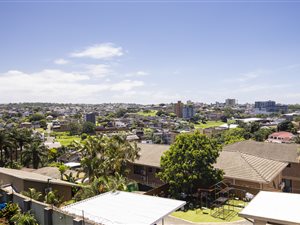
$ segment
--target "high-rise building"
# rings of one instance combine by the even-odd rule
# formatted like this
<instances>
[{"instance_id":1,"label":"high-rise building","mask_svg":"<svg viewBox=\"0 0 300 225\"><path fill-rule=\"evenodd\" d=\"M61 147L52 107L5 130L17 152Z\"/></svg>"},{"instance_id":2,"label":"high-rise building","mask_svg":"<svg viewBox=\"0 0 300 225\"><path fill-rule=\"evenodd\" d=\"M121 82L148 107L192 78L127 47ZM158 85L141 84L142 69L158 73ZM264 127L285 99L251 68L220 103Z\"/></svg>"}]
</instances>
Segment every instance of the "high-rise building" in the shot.
<instances>
[{"instance_id":1,"label":"high-rise building","mask_svg":"<svg viewBox=\"0 0 300 225\"><path fill-rule=\"evenodd\" d=\"M174 109L174 113L175 113L177 117L182 118L183 116L183 103L181 101L177 101L179 102L175 103Z\"/></svg>"},{"instance_id":2,"label":"high-rise building","mask_svg":"<svg viewBox=\"0 0 300 225\"><path fill-rule=\"evenodd\" d=\"M266 114L282 112L285 113L288 111L288 106L286 105L276 104L276 102L274 101L270 101L271 100L267 101L256 101L255 104L254 109L255 113L260 114Z\"/></svg>"},{"instance_id":3,"label":"high-rise building","mask_svg":"<svg viewBox=\"0 0 300 225\"><path fill-rule=\"evenodd\" d=\"M85 115L85 119L88 123L89 122L96 124L96 114L92 112L93 113L88 113Z\"/></svg>"},{"instance_id":4,"label":"high-rise building","mask_svg":"<svg viewBox=\"0 0 300 225\"><path fill-rule=\"evenodd\" d=\"M182 115L183 113L183 118L185 119L189 119L193 117L195 115L194 110L194 106L192 105L184 105L183 108Z\"/></svg>"},{"instance_id":5,"label":"high-rise building","mask_svg":"<svg viewBox=\"0 0 300 225\"><path fill-rule=\"evenodd\" d=\"M233 107L236 106L237 102L237 100L235 99L226 99L225 101L225 105L229 107Z\"/></svg>"}]
</instances>

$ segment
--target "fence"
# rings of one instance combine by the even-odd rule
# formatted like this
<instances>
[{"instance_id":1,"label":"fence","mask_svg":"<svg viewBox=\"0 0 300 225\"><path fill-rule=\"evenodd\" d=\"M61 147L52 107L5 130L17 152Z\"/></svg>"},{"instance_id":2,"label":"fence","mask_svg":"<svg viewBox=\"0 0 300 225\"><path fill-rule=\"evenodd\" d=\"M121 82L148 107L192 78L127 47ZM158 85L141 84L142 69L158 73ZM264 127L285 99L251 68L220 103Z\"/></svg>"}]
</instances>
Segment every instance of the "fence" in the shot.
<instances>
[{"instance_id":1,"label":"fence","mask_svg":"<svg viewBox=\"0 0 300 225\"><path fill-rule=\"evenodd\" d=\"M12 202L18 204L22 211L23 212L31 211L34 216L38 222L39 225L94 225L98 224L80 216L75 215L67 213L51 205L46 204L29 198L18 193L12 192L8 192L4 189L0 189L1 198L1 202Z\"/></svg>"}]
</instances>

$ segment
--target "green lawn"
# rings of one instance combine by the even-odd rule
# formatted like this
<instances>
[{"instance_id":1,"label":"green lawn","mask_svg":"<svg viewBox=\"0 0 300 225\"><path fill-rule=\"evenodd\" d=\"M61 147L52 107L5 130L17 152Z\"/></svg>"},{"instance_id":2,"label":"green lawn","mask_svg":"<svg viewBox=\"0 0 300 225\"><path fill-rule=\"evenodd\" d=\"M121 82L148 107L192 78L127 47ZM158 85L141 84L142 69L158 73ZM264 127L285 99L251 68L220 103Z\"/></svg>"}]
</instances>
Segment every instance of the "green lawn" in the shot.
<instances>
[{"instance_id":1,"label":"green lawn","mask_svg":"<svg viewBox=\"0 0 300 225\"><path fill-rule=\"evenodd\" d=\"M194 124L196 130L197 129L203 129L213 127L217 127L224 124L224 122L220 121L208 121L204 124L200 123L201 124Z\"/></svg>"},{"instance_id":2,"label":"green lawn","mask_svg":"<svg viewBox=\"0 0 300 225\"><path fill-rule=\"evenodd\" d=\"M36 128L35 130L39 132L40 133L44 133L46 131L42 128Z\"/></svg>"},{"instance_id":3,"label":"green lawn","mask_svg":"<svg viewBox=\"0 0 300 225\"><path fill-rule=\"evenodd\" d=\"M151 110L148 112L140 111L137 113L138 115L147 116L152 116L150 117L155 116L156 116L157 110Z\"/></svg>"},{"instance_id":4,"label":"green lawn","mask_svg":"<svg viewBox=\"0 0 300 225\"><path fill-rule=\"evenodd\" d=\"M61 145L67 146L72 143L72 142L76 140L76 141L80 141L82 139L78 136L57 136L56 138L56 142L57 141L61 143Z\"/></svg>"},{"instance_id":5,"label":"green lawn","mask_svg":"<svg viewBox=\"0 0 300 225\"><path fill-rule=\"evenodd\" d=\"M228 209L228 206L226 205L224 206L225 212L230 212L231 217L230 215L227 219L223 219L216 217L210 214L213 214L210 209L206 209L202 210L201 209L189 210L185 212L183 211L177 211L171 214L172 216L186 220L193 222L231 222L236 221L244 219L240 217L239 218L238 213L243 209L239 207L234 207L234 212L226 210ZM241 204L243 205L242 201L236 201L235 205ZM229 208L232 209L232 207Z\"/></svg>"}]
</instances>

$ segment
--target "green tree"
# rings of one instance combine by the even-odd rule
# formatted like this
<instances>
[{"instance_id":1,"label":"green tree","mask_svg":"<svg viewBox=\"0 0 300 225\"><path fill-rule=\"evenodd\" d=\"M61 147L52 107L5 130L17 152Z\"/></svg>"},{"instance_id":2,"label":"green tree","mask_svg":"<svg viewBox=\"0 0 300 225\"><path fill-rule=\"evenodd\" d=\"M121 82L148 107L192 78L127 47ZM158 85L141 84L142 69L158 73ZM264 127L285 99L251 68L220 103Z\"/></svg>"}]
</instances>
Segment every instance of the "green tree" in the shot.
<instances>
[{"instance_id":1,"label":"green tree","mask_svg":"<svg viewBox=\"0 0 300 225\"><path fill-rule=\"evenodd\" d=\"M90 122L86 121L88 122L84 122L82 128L82 132L88 134L95 134L95 131L96 127L94 123Z\"/></svg>"},{"instance_id":2,"label":"green tree","mask_svg":"<svg viewBox=\"0 0 300 225\"><path fill-rule=\"evenodd\" d=\"M138 148L136 143L131 143L126 140L126 136L124 135L115 135L108 139L107 140L106 149L105 153L105 157L109 160L109 169L112 174L118 173L122 175L125 175L125 169L128 162L129 161L133 162L135 159L139 158L139 154L140 148Z\"/></svg>"},{"instance_id":3,"label":"green tree","mask_svg":"<svg viewBox=\"0 0 300 225\"><path fill-rule=\"evenodd\" d=\"M25 212L27 213L19 213L14 215L11 219L12 222L14 222L14 224L21 225L38 225L37 221L33 215L29 212Z\"/></svg>"},{"instance_id":4,"label":"green tree","mask_svg":"<svg viewBox=\"0 0 300 225\"><path fill-rule=\"evenodd\" d=\"M29 117L29 121L31 122L35 121L39 121L45 119L45 116L39 113L36 113L34 114Z\"/></svg>"},{"instance_id":5,"label":"green tree","mask_svg":"<svg viewBox=\"0 0 300 225\"><path fill-rule=\"evenodd\" d=\"M103 136L90 136L86 139L81 142L74 142L74 148L82 154L81 163L82 168L85 173L85 178L88 178L91 183L93 180L103 176L108 176L112 174L119 173L124 176L127 162L132 161L138 157L138 153L140 149L137 147L136 143L132 144L127 141L125 136L114 135L110 138Z\"/></svg>"},{"instance_id":6,"label":"green tree","mask_svg":"<svg viewBox=\"0 0 300 225\"><path fill-rule=\"evenodd\" d=\"M39 122L41 128L46 129L47 129L47 123L46 119L41 119Z\"/></svg>"},{"instance_id":7,"label":"green tree","mask_svg":"<svg viewBox=\"0 0 300 225\"><path fill-rule=\"evenodd\" d=\"M118 109L116 113L116 117L119 118L123 117L127 112L127 110L122 108L120 109Z\"/></svg>"},{"instance_id":8,"label":"green tree","mask_svg":"<svg viewBox=\"0 0 300 225\"><path fill-rule=\"evenodd\" d=\"M220 135L217 138L218 142L221 144L225 145L232 144L238 142L243 141L250 138L251 136L249 132L248 132L243 128L233 128L235 129L230 129L225 131Z\"/></svg>"},{"instance_id":9,"label":"green tree","mask_svg":"<svg viewBox=\"0 0 300 225\"><path fill-rule=\"evenodd\" d=\"M113 176L102 176L98 178L93 180L94 181L87 185L83 185L80 190L76 193L75 198L78 201L80 201L109 191L114 191L118 190L123 191L127 191L128 189L127 187L129 183L128 182L126 178L121 175L117 173Z\"/></svg>"},{"instance_id":10,"label":"green tree","mask_svg":"<svg viewBox=\"0 0 300 225\"><path fill-rule=\"evenodd\" d=\"M158 175L162 180L170 185L170 192L173 197L179 197L180 193L192 194L196 192L197 188L202 187L208 187L222 179L223 171L216 169L213 165L217 159L221 150L221 146L213 139L208 138L208 137L197 132L190 134L182 134L177 136L175 142L171 145L169 150L165 152L161 159L161 165L162 171Z\"/></svg>"},{"instance_id":11,"label":"green tree","mask_svg":"<svg viewBox=\"0 0 300 225\"><path fill-rule=\"evenodd\" d=\"M31 199L35 199L33 200L39 201L41 199L42 195L42 193L38 191L34 188L29 188L28 191L22 191L21 194L30 198Z\"/></svg>"},{"instance_id":12,"label":"green tree","mask_svg":"<svg viewBox=\"0 0 300 225\"><path fill-rule=\"evenodd\" d=\"M8 132L6 130L2 129L0 129L0 166L2 166L4 165L6 160L4 159L5 153L9 147L13 145L13 143L10 137Z\"/></svg>"},{"instance_id":13,"label":"green tree","mask_svg":"<svg viewBox=\"0 0 300 225\"><path fill-rule=\"evenodd\" d=\"M62 202L62 198L58 195L56 190L52 191L49 191L45 196L45 203L50 204L55 206L59 206Z\"/></svg>"},{"instance_id":14,"label":"green tree","mask_svg":"<svg viewBox=\"0 0 300 225\"><path fill-rule=\"evenodd\" d=\"M74 149L81 153L82 157L81 158L81 162L80 162L85 175L84 179L89 178L90 183L96 177L100 177L104 172L107 166L108 162L106 162L107 159L104 154L105 153L106 137L102 136L98 136L96 137L92 136L88 136L87 139L83 140L82 142L74 141L73 145Z\"/></svg>"},{"instance_id":15,"label":"green tree","mask_svg":"<svg viewBox=\"0 0 300 225\"><path fill-rule=\"evenodd\" d=\"M72 123L69 123L69 132L71 136L73 135L77 135L81 133L82 127L79 123L74 122L70 122Z\"/></svg>"},{"instance_id":16,"label":"green tree","mask_svg":"<svg viewBox=\"0 0 300 225\"><path fill-rule=\"evenodd\" d=\"M284 121L280 123L279 123L277 127L278 131L285 131L289 132L296 133L297 131L294 126L294 124L290 121Z\"/></svg>"},{"instance_id":17,"label":"green tree","mask_svg":"<svg viewBox=\"0 0 300 225\"><path fill-rule=\"evenodd\" d=\"M37 139L34 140L34 141L25 147L25 149L22 154L23 160L23 164L24 162L25 166L29 167L29 165L32 165L34 169L37 169L39 166L43 161L43 159L47 157L48 148L44 145L41 140Z\"/></svg>"},{"instance_id":18,"label":"green tree","mask_svg":"<svg viewBox=\"0 0 300 225\"><path fill-rule=\"evenodd\" d=\"M20 149L21 157L21 162L22 160L22 153L24 145L29 144L32 140L32 131L28 129L24 128L19 128L21 129L13 129L11 132L11 137L14 142L15 142L16 146ZM16 159L18 162L18 151L16 151Z\"/></svg>"},{"instance_id":19,"label":"green tree","mask_svg":"<svg viewBox=\"0 0 300 225\"><path fill-rule=\"evenodd\" d=\"M58 169L60 173L61 179L62 181L63 179L64 174L69 168L69 167L63 164L62 164L60 165L59 165Z\"/></svg>"},{"instance_id":20,"label":"green tree","mask_svg":"<svg viewBox=\"0 0 300 225\"><path fill-rule=\"evenodd\" d=\"M255 140L261 142L265 141L268 137L268 136L274 132L274 130L269 128L262 128L260 129L253 134L254 141Z\"/></svg>"}]
</instances>

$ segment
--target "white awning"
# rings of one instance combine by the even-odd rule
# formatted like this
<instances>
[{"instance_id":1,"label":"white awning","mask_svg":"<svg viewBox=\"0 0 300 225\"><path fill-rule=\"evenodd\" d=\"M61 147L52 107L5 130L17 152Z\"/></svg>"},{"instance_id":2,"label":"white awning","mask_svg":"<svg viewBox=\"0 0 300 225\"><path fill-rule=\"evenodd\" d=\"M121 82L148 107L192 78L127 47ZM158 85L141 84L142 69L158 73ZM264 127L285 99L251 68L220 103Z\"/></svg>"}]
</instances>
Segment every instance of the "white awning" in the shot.
<instances>
[{"instance_id":1,"label":"white awning","mask_svg":"<svg viewBox=\"0 0 300 225\"><path fill-rule=\"evenodd\" d=\"M151 225L158 222L171 213L184 206L187 202L164 198L145 195L133 193L116 191L117 192L110 192L96 196L62 208L63 211L80 216L84 215L84 217L92 221L106 225L117 224L128 224L132 225L143 224Z\"/></svg>"},{"instance_id":2,"label":"white awning","mask_svg":"<svg viewBox=\"0 0 300 225\"><path fill-rule=\"evenodd\" d=\"M81 164L77 162L67 162L69 163L65 163L64 165L70 167L70 168L79 167L81 166Z\"/></svg>"},{"instance_id":3,"label":"white awning","mask_svg":"<svg viewBox=\"0 0 300 225\"><path fill-rule=\"evenodd\" d=\"M276 223L283 224L300 224L300 194L283 193L277 192L272 192L260 191L250 203L241 211L239 215L245 218L247 218Z\"/></svg>"}]
</instances>

